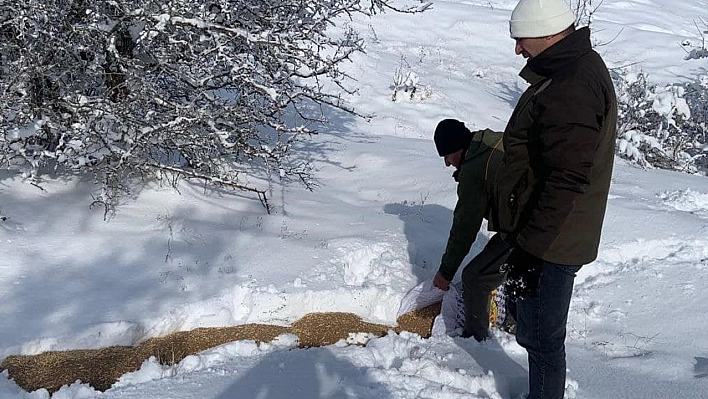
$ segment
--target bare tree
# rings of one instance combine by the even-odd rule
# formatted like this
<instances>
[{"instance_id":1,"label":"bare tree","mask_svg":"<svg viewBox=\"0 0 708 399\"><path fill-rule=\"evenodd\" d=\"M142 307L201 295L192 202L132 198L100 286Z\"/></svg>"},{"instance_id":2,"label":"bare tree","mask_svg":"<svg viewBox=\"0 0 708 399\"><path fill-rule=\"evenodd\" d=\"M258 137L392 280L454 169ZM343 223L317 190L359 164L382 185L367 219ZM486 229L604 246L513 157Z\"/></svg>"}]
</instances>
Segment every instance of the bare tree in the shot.
<instances>
[{"instance_id":1,"label":"bare tree","mask_svg":"<svg viewBox=\"0 0 708 399\"><path fill-rule=\"evenodd\" d=\"M576 24L579 26L591 26L594 19L595 14L602 4L604 0L571 0L571 6L574 10L577 17Z\"/></svg>"},{"instance_id":2,"label":"bare tree","mask_svg":"<svg viewBox=\"0 0 708 399\"><path fill-rule=\"evenodd\" d=\"M355 13L373 14L388 9L405 12L423 11L428 5L397 7L388 0L52 0L0 1L0 167L19 170L37 180L41 169L60 173L93 173L102 190L96 199L108 206L135 181L167 176L185 176L256 193L268 207L266 191L244 178L251 175L295 177L309 186L310 178L308 167L288 162L293 142L314 132L308 126L322 116L307 110L325 105L351 112L339 95L347 90L347 77L339 67L364 47L362 40L354 30L341 26L335 38L327 29ZM334 82L339 89L325 90L327 82Z\"/></svg>"}]
</instances>

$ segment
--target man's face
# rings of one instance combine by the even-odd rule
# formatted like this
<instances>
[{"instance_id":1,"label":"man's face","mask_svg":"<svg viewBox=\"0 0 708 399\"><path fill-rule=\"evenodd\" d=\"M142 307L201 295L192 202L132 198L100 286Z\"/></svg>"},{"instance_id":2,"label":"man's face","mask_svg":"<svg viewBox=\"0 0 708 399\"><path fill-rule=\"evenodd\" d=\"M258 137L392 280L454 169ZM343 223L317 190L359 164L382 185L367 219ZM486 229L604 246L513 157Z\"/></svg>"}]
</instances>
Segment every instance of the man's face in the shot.
<instances>
[{"instance_id":1,"label":"man's face","mask_svg":"<svg viewBox=\"0 0 708 399\"><path fill-rule=\"evenodd\" d=\"M453 166L457 169L459 169L461 164L463 150L459 150L457 151L452 153L444 156L445 165L446 167Z\"/></svg>"},{"instance_id":2,"label":"man's face","mask_svg":"<svg viewBox=\"0 0 708 399\"><path fill-rule=\"evenodd\" d=\"M549 39L552 37L544 37L540 38L516 38L515 51L516 55L521 55L525 58L533 58L540 54L554 43Z\"/></svg>"}]
</instances>

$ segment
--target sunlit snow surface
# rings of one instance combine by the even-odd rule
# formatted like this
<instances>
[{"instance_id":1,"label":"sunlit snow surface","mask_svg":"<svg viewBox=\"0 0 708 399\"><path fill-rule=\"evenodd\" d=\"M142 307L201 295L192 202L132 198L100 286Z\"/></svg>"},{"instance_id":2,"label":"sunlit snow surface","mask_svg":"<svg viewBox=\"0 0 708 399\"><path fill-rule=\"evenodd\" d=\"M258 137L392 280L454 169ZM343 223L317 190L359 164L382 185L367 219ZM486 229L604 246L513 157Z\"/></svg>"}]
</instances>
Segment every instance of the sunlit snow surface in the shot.
<instances>
[{"instance_id":1,"label":"sunlit snow surface","mask_svg":"<svg viewBox=\"0 0 708 399\"><path fill-rule=\"evenodd\" d=\"M350 22L367 41L367 50L346 67L360 90L348 100L370 121L328 110L330 125L302 146L301 156L315 164L318 187L312 193L297 185L272 185L273 215L266 215L257 198L205 190L200 184L182 184L179 192L155 185L140 190L105 221L102 209L91 208L87 183L77 181L46 181L43 192L11 175L0 182L0 357L54 350L136 344L145 338L193 328L258 322L287 325L312 311L353 312L372 322L394 324L400 301L408 290L435 273L446 242L455 201L455 184L434 149L431 135L438 120L454 116L473 128L502 129L525 85L517 75L525 61L514 54L507 23L514 1L433 1L433 8L420 15L383 14L371 19L358 16ZM708 179L665 171L639 169L617 160L598 260L584 267L578 276L568 324L568 399L708 398L708 379L703 378L708 351L706 307L708 293ZM189 357L174 367L165 367L148 358L140 370L126 375L104 394L80 383L62 388L53 398L251 398L268 399L291 398L516 398L526 390L526 353L504 332L485 345L461 338L440 337L424 340L411 334L391 334L381 338L358 336L349 341L367 344L296 350L293 336L282 336L270 345L239 341ZM661 85L687 80L708 69L708 58L689 57L683 42L701 45L694 21L705 12L705 1L605 0L595 13L593 39L608 65L646 71L651 82ZM4 373L0 380L0 398L47 398L47 392L24 393ZM472 248L479 251L490 235L483 231ZM662 98L655 107L666 107L673 98ZM403 87L392 101L396 81ZM413 95L404 90L406 85L416 85Z\"/></svg>"}]
</instances>

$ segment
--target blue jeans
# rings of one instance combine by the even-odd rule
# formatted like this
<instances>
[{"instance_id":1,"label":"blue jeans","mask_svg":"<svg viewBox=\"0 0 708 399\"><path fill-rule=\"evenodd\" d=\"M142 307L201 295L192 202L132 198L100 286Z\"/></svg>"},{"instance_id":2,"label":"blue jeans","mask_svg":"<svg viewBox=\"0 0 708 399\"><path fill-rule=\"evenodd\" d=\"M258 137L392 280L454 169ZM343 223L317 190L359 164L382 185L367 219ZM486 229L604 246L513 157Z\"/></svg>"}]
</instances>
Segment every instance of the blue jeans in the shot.
<instances>
[{"instance_id":1,"label":"blue jeans","mask_svg":"<svg viewBox=\"0 0 708 399\"><path fill-rule=\"evenodd\" d=\"M517 299L515 313L517 324L516 339L519 344L527 350L529 366L529 395L527 399L560 399L564 397L566 373L566 359L565 348L566 326L569 307L575 275L581 266L570 266L556 264L544 261L535 296L525 297Z\"/></svg>"}]
</instances>

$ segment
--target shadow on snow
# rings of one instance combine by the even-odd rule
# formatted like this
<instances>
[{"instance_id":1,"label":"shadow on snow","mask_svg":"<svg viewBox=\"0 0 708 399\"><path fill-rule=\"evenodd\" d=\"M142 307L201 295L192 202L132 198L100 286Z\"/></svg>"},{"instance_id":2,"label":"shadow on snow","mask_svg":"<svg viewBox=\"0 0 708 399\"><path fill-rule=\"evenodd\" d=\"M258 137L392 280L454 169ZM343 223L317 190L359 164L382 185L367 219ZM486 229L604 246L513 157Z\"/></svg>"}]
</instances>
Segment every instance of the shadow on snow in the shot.
<instances>
[{"instance_id":1,"label":"shadow on snow","mask_svg":"<svg viewBox=\"0 0 708 399\"><path fill-rule=\"evenodd\" d=\"M259 399L286 399L297 398L320 399L361 399L366 398L389 399L393 397L386 386L373 380L368 368L357 367L346 359L335 357L328 348L313 348L305 350L279 352L268 356L255 366L246 371L236 382L226 388L216 399L248 398Z\"/></svg>"}]
</instances>

